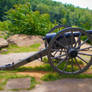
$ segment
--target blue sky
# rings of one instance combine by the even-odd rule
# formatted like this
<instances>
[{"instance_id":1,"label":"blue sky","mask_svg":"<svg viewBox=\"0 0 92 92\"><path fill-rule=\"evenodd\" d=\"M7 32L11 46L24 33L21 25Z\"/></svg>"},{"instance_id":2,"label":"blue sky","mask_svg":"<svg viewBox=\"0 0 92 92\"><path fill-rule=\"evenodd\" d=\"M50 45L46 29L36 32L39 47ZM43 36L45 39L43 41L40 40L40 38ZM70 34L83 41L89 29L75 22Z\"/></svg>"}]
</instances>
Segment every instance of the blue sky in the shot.
<instances>
[{"instance_id":1,"label":"blue sky","mask_svg":"<svg viewBox=\"0 0 92 92\"><path fill-rule=\"evenodd\" d=\"M92 10L92 0L55 0L53 1L58 1L63 3L72 4L76 6L78 6L82 8L87 8L87 7Z\"/></svg>"}]
</instances>

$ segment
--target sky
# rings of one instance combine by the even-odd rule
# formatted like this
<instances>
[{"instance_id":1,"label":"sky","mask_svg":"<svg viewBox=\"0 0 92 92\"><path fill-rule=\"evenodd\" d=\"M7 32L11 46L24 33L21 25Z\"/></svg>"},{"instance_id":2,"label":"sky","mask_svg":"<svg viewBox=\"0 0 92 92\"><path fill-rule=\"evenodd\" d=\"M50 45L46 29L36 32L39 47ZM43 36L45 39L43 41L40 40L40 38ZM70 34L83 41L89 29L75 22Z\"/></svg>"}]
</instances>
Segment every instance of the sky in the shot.
<instances>
[{"instance_id":1,"label":"sky","mask_svg":"<svg viewBox=\"0 0 92 92\"><path fill-rule=\"evenodd\" d=\"M64 3L70 4L74 4L72 5L78 6L82 8L88 8L92 10L92 0L55 0L53 1L58 1L63 3L66 4Z\"/></svg>"}]
</instances>

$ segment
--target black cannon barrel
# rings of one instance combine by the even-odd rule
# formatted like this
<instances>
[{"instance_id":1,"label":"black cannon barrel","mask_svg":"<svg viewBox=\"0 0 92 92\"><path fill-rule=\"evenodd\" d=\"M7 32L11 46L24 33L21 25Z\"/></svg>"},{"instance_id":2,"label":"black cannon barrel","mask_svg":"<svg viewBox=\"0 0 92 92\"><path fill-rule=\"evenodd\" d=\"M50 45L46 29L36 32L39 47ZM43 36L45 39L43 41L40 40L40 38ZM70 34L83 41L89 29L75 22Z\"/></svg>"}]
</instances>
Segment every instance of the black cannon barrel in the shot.
<instances>
[{"instance_id":1,"label":"black cannon barrel","mask_svg":"<svg viewBox=\"0 0 92 92\"><path fill-rule=\"evenodd\" d=\"M67 32L63 35L66 37L70 37L72 35L71 32ZM82 34L79 32L73 32L74 37L77 37ZM89 30L84 32L88 33L86 34L92 34L92 30ZM83 33L82 35L84 35Z\"/></svg>"},{"instance_id":2,"label":"black cannon barrel","mask_svg":"<svg viewBox=\"0 0 92 92\"><path fill-rule=\"evenodd\" d=\"M89 33L87 34L92 34L92 30L89 30L85 32Z\"/></svg>"},{"instance_id":3,"label":"black cannon barrel","mask_svg":"<svg viewBox=\"0 0 92 92\"><path fill-rule=\"evenodd\" d=\"M42 39L44 40L48 40L49 41L54 37L55 37L57 33L50 33L46 34L46 36ZM72 35L71 32L66 32L65 35L64 33L65 37L70 37ZM82 33L78 32L73 32L73 34L76 38L77 37ZM85 32L89 33L87 34L92 34L92 30L89 30ZM62 36L61 34L60 38L63 38L63 34ZM82 35L84 35L83 33ZM59 32L58 31L58 33L59 33Z\"/></svg>"},{"instance_id":4,"label":"black cannon barrel","mask_svg":"<svg viewBox=\"0 0 92 92\"><path fill-rule=\"evenodd\" d=\"M79 32L73 32L74 37L77 37L82 34ZM68 32L64 34L66 38L67 37L70 37L72 35L71 32ZM92 30L89 30L85 32L88 34L92 34ZM82 35L84 35L83 33Z\"/></svg>"}]
</instances>

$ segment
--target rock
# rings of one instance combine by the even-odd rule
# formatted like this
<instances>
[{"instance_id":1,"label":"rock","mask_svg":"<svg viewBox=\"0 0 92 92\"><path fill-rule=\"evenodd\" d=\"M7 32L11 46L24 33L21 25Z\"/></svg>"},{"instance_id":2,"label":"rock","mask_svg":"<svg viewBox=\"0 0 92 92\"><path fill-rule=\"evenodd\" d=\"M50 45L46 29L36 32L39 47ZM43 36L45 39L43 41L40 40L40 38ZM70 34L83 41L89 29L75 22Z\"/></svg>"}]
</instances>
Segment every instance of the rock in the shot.
<instances>
[{"instance_id":1,"label":"rock","mask_svg":"<svg viewBox=\"0 0 92 92\"><path fill-rule=\"evenodd\" d=\"M6 40L2 38L0 38L0 48L3 48L8 46L8 44L7 40Z\"/></svg>"},{"instance_id":2,"label":"rock","mask_svg":"<svg viewBox=\"0 0 92 92\"><path fill-rule=\"evenodd\" d=\"M26 89L30 88L31 83L31 79L29 78L18 78L16 79L9 79L6 85L6 89Z\"/></svg>"},{"instance_id":3,"label":"rock","mask_svg":"<svg viewBox=\"0 0 92 92\"><path fill-rule=\"evenodd\" d=\"M33 36L21 34L18 34L16 35L11 36L6 40L10 43L15 44L20 47L25 46L30 46L30 45L38 43L43 44L44 43L41 36Z\"/></svg>"}]
</instances>

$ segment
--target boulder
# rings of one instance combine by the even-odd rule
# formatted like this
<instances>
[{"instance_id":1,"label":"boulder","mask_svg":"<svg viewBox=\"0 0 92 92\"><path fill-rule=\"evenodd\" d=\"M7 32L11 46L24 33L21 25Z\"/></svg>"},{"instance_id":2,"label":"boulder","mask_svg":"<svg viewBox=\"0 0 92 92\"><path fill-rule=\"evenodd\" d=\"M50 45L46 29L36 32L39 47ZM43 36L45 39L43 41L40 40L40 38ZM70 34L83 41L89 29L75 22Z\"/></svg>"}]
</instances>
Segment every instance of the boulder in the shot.
<instances>
[{"instance_id":1,"label":"boulder","mask_svg":"<svg viewBox=\"0 0 92 92\"><path fill-rule=\"evenodd\" d=\"M8 46L8 44L7 40L6 40L2 38L0 38L0 48L3 48Z\"/></svg>"},{"instance_id":2,"label":"boulder","mask_svg":"<svg viewBox=\"0 0 92 92\"><path fill-rule=\"evenodd\" d=\"M30 46L30 45L38 43L43 44L44 43L41 36L33 36L21 34L15 34L17 35L10 36L7 40L9 43L14 44L15 44L20 47L25 46Z\"/></svg>"}]
</instances>

